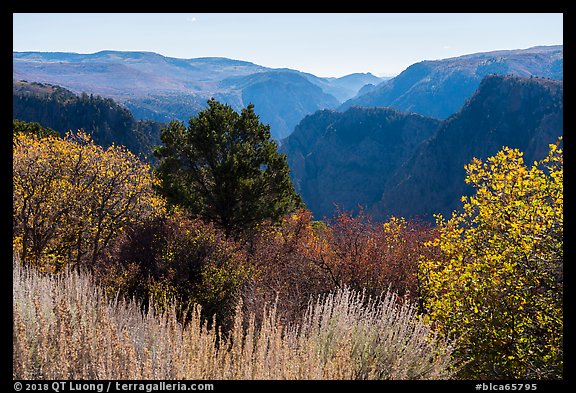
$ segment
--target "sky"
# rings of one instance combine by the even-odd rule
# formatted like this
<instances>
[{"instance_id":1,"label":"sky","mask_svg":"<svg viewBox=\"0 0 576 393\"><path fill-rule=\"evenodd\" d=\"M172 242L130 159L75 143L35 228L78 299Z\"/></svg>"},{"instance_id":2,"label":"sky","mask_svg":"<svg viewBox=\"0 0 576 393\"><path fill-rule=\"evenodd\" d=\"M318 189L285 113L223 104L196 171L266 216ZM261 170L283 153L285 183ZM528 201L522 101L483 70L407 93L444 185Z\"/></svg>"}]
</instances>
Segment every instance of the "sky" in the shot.
<instances>
[{"instance_id":1,"label":"sky","mask_svg":"<svg viewBox=\"0 0 576 393\"><path fill-rule=\"evenodd\" d=\"M338 77L357 72L369 72L378 76L395 76L412 64L425 60L434 60L493 50L521 49L542 45L563 45L563 13L449 13L445 14L427 13L421 14L371 13L82 13L13 13L13 51L40 51L94 53L103 50L136 51L148 51L175 58L222 57L246 61L272 68L288 68L310 73L322 77Z\"/></svg>"}]
</instances>

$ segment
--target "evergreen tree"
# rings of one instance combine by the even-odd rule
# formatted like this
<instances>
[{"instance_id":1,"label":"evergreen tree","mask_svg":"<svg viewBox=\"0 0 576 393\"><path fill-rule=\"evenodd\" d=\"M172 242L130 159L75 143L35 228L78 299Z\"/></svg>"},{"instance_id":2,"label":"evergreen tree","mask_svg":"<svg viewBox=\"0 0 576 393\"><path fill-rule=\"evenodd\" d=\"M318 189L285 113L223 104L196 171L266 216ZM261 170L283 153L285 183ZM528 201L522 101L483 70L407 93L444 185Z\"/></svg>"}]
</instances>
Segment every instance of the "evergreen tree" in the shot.
<instances>
[{"instance_id":1,"label":"evergreen tree","mask_svg":"<svg viewBox=\"0 0 576 393\"><path fill-rule=\"evenodd\" d=\"M215 223L225 229L227 235L236 235L266 219L277 221L286 213L301 205L301 198L294 190L290 177L286 156L278 153L276 142L271 139L270 126L261 124L252 104L242 110L240 114L234 111L231 106L220 103L214 99L209 99L207 108L190 119L187 128L183 122L173 121L161 133L162 145L155 148L155 155L160 161L156 171L161 183L159 189L170 203L185 207L191 213Z\"/></svg>"}]
</instances>

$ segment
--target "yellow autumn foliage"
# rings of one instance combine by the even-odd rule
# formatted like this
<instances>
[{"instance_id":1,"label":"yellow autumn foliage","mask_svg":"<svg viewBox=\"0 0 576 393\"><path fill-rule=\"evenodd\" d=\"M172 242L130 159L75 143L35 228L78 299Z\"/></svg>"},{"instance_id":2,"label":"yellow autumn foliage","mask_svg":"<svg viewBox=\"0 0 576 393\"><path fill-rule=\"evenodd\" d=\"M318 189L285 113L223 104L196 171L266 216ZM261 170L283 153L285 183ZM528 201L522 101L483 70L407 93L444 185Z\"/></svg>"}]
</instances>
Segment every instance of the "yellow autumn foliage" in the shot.
<instances>
[{"instance_id":1,"label":"yellow autumn foliage","mask_svg":"<svg viewBox=\"0 0 576 393\"><path fill-rule=\"evenodd\" d=\"M95 144L86 133L80 132L74 133L70 132L63 138L52 136L44 138L18 133L13 136L13 248L24 263L33 265L44 270L58 272L66 265L76 266L93 264L105 247L128 225L143 218L160 213L163 209L163 203L153 192L154 179L151 174L149 165L143 163L124 147L113 145L106 149Z\"/></svg>"},{"instance_id":2,"label":"yellow autumn foliage","mask_svg":"<svg viewBox=\"0 0 576 393\"><path fill-rule=\"evenodd\" d=\"M524 163L522 152L516 149L505 148L485 162L475 159L466 167L467 177L466 182L476 189L475 195L462 198L463 211L452 215L448 222L438 215L437 224L441 235L429 244L442 250L439 258L422 258L420 265L420 277L424 290L423 300L430 319L447 336L456 337L458 348L456 354L467 361L461 372L461 378L488 379L551 379L562 378L563 354L563 302L563 160L562 149L552 143L547 157L528 168Z\"/></svg>"}]
</instances>

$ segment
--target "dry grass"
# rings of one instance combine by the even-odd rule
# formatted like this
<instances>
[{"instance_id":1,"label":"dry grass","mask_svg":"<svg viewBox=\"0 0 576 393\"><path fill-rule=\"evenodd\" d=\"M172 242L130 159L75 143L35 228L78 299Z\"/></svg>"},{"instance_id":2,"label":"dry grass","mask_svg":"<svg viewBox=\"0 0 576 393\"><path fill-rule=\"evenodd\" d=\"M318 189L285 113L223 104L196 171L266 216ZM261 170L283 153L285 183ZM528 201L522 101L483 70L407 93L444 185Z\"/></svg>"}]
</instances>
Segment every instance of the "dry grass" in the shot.
<instances>
[{"instance_id":1,"label":"dry grass","mask_svg":"<svg viewBox=\"0 0 576 393\"><path fill-rule=\"evenodd\" d=\"M109 301L87 274L67 273L59 277L45 276L14 263L13 274L14 329L13 354L13 378L18 379L446 379L450 377L452 347L449 343L439 340L418 317L410 305L399 306L393 293L379 299L367 299L361 294L345 288L323 297L311 300L305 317L300 325L283 327L276 316L276 306L266 309L261 324L256 324L253 317L243 317L238 306L233 330L228 338L216 349L216 333L201 325L199 306L194 310L192 319L185 327L176 320L174 309L162 314L151 312L143 315L135 302Z\"/></svg>"}]
</instances>

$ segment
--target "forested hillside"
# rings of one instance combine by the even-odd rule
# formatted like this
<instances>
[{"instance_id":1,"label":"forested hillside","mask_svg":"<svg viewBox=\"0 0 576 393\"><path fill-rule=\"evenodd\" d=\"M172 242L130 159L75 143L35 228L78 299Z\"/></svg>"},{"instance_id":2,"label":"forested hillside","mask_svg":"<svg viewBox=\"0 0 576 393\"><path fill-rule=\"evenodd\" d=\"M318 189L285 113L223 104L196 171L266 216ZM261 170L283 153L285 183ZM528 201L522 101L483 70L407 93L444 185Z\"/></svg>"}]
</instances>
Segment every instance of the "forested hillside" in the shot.
<instances>
[{"instance_id":1,"label":"forested hillside","mask_svg":"<svg viewBox=\"0 0 576 393\"><path fill-rule=\"evenodd\" d=\"M548 144L556 142L563 133L563 82L538 78L488 76L482 82L477 91L462 109L443 123L433 137L423 143L389 181L379 202L370 211L377 217L396 215L432 219L433 214L440 213L447 216L460 206L460 197L473 191L464 184L465 175L464 166L474 158L485 159L505 146L520 149L524 154L524 161L528 164L546 157Z\"/></svg>"},{"instance_id":2,"label":"forested hillside","mask_svg":"<svg viewBox=\"0 0 576 393\"><path fill-rule=\"evenodd\" d=\"M43 126L57 131L62 135L71 130L76 131L81 129L90 134L96 143L106 147L113 143L125 146L135 153L142 155L144 159L152 159L152 146L159 144L161 123L150 121L136 121L128 109L121 106L111 99L84 93L78 96L70 91L59 86L22 81L13 81L13 118L29 122L37 122Z\"/></svg>"}]
</instances>

